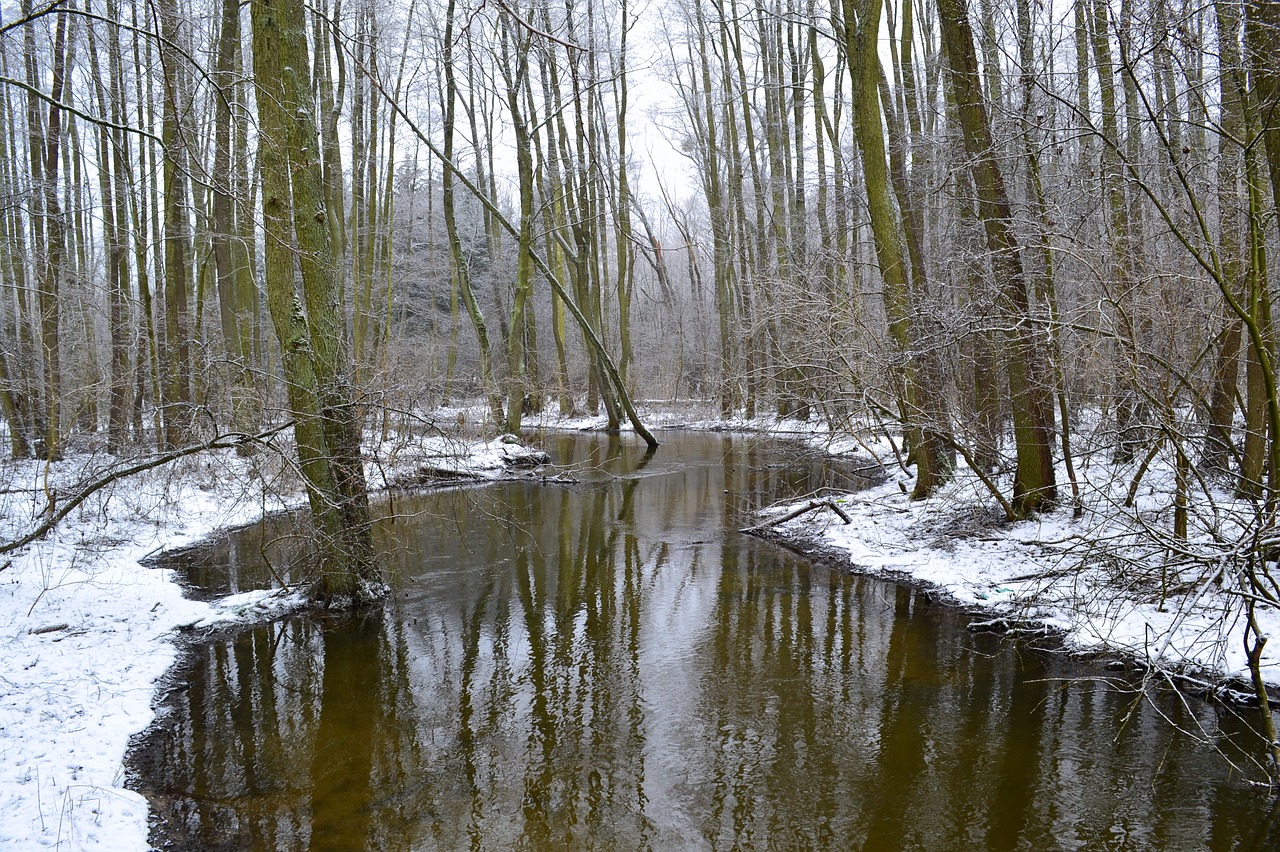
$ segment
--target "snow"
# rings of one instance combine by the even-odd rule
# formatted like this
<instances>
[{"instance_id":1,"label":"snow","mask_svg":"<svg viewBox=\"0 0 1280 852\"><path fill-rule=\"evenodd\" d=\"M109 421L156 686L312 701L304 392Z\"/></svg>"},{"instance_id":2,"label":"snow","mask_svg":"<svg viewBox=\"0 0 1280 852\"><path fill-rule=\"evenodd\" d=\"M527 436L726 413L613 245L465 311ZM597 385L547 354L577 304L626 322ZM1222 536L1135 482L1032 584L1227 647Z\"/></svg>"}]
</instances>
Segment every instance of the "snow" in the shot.
<instances>
[{"instance_id":1,"label":"snow","mask_svg":"<svg viewBox=\"0 0 1280 852\"><path fill-rule=\"evenodd\" d=\"M297 477L283 455L266 451L248 459L220 449L121 481L85 501L45 538L0 559L0 795L0 849L147 849L147 803L125 787L122 766L129 738L150 724L155 685L175 660L178 632L271 618L305 605L297 595L255 591L208 603L188 600L168 570L147 566L147 558L302 502ZM1204 494L1194 503L1187 544L1164 546L1156 533L1170 525L1173 471L1165 458L1150 466L1133 510L1122 505L1134 468L1109 464L1084 439L1077 465L1084 478L1084 517L1072 517L1065 471L1058 472L1064 506L1035 520L1010 524L975 476L962 468L939 495L925 502L907 499L912 480L896 465L891 447L872 429L859 436L835 435L815 423L766 419L709 420L691 411L646 417L647 425L766 432L804 438L830 453L877 463L893 474L884 484L854 494L830 495L854 521L846 526L834 512L813 511L772 530L799 545L835 552L854 570L933 587L964 607L999 617L1041 623L1061 632L1070 647L1118 653L1214 677L1247 676L1236 582L1229 569L1222 584L1212 582L1213 566L1229 567L1249 509L1223 494ZM414 483L443 474L491 480L542 460L508 436L486 441L393 435L368 442L367 474L374 489ZM49 488L66 498L75 485L119 462L103 454L86 454L50 466L32 462L0 464L0 540L12 540L37 524ZM527 429L601 429L602 419L544 417L527 421ZM484 420L482 410L452 409L435 412L436 422L460 426ZM1273 644L1263 659L1267 681L1280 684L1280 642ZM1280 636L1280 619L1273 610L1260 610L1264 631ZM762 519L779 518L793 507L775 507Z\"/></svg>"},{"instance_id":2,"label":"snow","mask_svg":"<svg viewBox=\"0 0 1280 852\"><path fill-rule=\"evenodd\" d=\"M1061 464L1056 472L1060 501L1055 510L1025 521L1007 522L997 501L962 460L953 480L928 500L910 500L913 477L896 466L891 449L880 440L830 442L814 435L835 454L874 455L895 475L877 487L833 499L854 521L846 525L833 513L812 512L774 528L780 538L802 547L818 547L846 562L850 570L925 586L965 608L995 618L1047 627L1060 634L1071 650L1136 659L1158 674L1171 671L1212 681L1249 680L1239 562L1253 506L1217 490L1191 492L1187 539L1180 542L1172 533L1174 474L1171 460L1159 458L1144 472L1135 505L1123 505L1138 465L1111 463L1104 445L1075 458L1083 512L1074 517L1068 475ZM1280 644L1268 643L1260 662L1267 684L1280 684ZM1280 636L1280 612L1260 606L1255 614L1264 635ZM783 517L794 506L776 506L763 519ZM1007 495L1011 477L1007 471L998 483Z\"/></svg>"},{"instance_id":3,"label":"snow","mask_svg":"<svg viewBox=\"0 0 1280 852\"><path fill-rule=\"evenodd\" d=\"M305 605L298 595L253 591L209 603L186 599L170 570L146 566L146 560L159 552L190 545L217 532L302 503L297 478L281 456L266 452L246 460L228 449L204 453L119 482L86 501L46 537L0 560L0 749L0 849L147 850L147 802L124 787L123 762L130 737L150 724L156 683L176 660L175 636L182 630L204 630L237 621L261 621ZM373 488L417 480L424 470L446 470L481 479L503 476L511 466L537 463L539 457L510 440L464 441L438 436L410 439L393 436L369 445L367 474ZM46 502L46 487L65 497L80 483L118 463L105 454L81 454L52 465L30 462L0 464L0 541L10 541L34 527Z\"/></svg>"},{"instance_id":4,"label":"snow","mask_svg":"<svg viewBox=\"0 0 1280 852\"><path fill-rule=\"evenodd\" d=\"M147 805L141 796L123 788L122 764L129 737L150 723L154 685L174 661L173 630L217 616L215 607L186 599L168 571L144 567L142 560L161 549L194 542L220 527L252 520L254 507L241 500L224 503L214 491L202 491L196 481L155 475L138 477L80 508L49 536L17 553L0 576L0 643L7 650L0 663L0 848L147 849ZM7 478L10 488L36 488L30 506L6 505L6 534L14 534L31 523L31 507L43 499L43 465L14 465ZM68 483L96 459L72 458L50 470L55 480Z\"/></svg>"}]
</instances>

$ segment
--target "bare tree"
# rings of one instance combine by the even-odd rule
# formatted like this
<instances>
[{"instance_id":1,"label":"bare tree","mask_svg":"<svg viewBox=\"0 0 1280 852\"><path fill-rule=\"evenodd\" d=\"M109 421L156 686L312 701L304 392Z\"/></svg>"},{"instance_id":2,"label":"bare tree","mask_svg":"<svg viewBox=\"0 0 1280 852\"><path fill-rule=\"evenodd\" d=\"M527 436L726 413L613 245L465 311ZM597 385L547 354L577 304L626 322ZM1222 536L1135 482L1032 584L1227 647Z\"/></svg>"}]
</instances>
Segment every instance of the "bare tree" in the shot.
<instances>
[{"instance_id":1,"label":"bare tree","mask_svg":"<svg viewBox=\"0 0 1280 852\"><path fill-rule=\"evenodd\" d=\"M937 7L948 60L953 76L952 89L978 200L978 210L992 257L993 274L1000 285L1010 348L1006 364L1013 415L1013 427L1017 461L1011 502L1017 514L1026 515L1051 506L1057 499L1049 418L1043 408L1044 398L1034 385L1042 379L1043 358L1027 325L1030 305L1020 246L1013 231L1009 197L993 143L979 75L973 35L963 0L939 0Z\"/></svg>"},{"instance_id":2,"label":"bare tree","mask_svg":"<svg viewBox=\"0 0 1280 852\"><path fill-rule=\"evenodd\" d=\"M339 274L331 241L319 155L319 142L312 104L304 9L298 0L257 0L251 5L263 189L263 219L267 237L266 279L268 303L281 351L300 464L307 483L312 518L318 532L321 557L315 592L323 600L340 604L381 596L380 576L372 550L367 490L362 467L359 427L351 379L352 366L343 314L338 300Z\"/></svg>"}]
</instances>

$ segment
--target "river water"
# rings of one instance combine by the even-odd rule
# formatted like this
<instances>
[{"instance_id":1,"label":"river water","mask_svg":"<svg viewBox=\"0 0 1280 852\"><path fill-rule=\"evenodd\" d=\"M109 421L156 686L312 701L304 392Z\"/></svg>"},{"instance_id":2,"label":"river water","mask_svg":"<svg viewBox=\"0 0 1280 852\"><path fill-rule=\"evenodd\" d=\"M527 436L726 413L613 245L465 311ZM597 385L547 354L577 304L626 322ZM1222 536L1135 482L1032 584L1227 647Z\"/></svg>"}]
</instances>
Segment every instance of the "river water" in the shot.
<instances>
[{"instance_id":1,"label":"river water","mask_svg":"<svg viewBox=\"0 0 1280 852\"><path fill-rule=\"evenodd\" d=\"M547 436L544 448L573 471L572 482L537 480L394 497L378 532L394 576L394 600L379 613L329 618L300 617L193 644L178 669L157 723L136 744L129 761L133 786L148 796L156 814L153 843L174 849L532 849L1276 849L1280 841L1266 798L1246 784L1248 754L1258 750L1244 723L1225 709L1168 695L1137 700L1101 668L965 629L971 617L908 587L839 572L737 532L757 506L827 486L855 487L856 472L783 443L739 436L669 433L656 455L630 439L583 434ZM298 551L294 522L286 518L237 532L176 559L196 594L222 594L287 580Z\"/></svg>"}]
</instances>

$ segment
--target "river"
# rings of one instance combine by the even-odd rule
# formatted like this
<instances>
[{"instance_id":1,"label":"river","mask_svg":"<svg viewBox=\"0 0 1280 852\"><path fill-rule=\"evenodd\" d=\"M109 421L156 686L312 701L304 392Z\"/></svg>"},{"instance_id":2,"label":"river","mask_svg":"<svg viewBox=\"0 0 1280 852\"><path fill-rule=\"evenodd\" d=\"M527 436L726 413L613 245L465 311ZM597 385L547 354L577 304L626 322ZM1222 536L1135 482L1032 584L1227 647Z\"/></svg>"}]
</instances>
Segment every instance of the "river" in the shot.
<instances>
[{"instance_id":1,"label":"river","mask_svg":"<svg viewBox=\"0 0 1280 852\"><path fill-rule=\"evenodd\" d=\"M547 435L541 442L569 475L391 497L377 535L393 575L394 598L380 612L330 617L301 616L192 643L183 654L156 722L130 753L131 785L149 797L156 816L153 843L173 849L532 849L1275 849L1280 841L1267 798L1244 782L1256 744L1245 723L1227 709L1166 694L1139 699L1103 667L965 629L972 616L935 601L926 591L837 571L736 531L759 506L831 486L856 487L857 471L774 439L672 431L652 456L634 439L590 434ZM282 518L230 534L173 559L196 595L215 595L287 581L301 557L294 520Z\"/></svg>"}]
</instances>

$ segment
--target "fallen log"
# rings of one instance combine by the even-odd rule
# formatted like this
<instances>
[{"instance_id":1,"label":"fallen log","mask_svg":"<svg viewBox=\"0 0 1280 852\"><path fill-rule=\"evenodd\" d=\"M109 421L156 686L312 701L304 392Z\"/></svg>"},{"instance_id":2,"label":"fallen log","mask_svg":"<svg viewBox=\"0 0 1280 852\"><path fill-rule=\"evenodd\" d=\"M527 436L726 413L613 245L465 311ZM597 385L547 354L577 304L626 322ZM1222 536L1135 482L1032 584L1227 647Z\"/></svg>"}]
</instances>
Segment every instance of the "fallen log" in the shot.
<instances>
[{"instance_id":1,"label":"fallen log","mask_svg":"<svg viewBox=\"0 0 1280 852\"><path fill-rule=\"evenodd\" d=\"M848 514L832 500L816 500L779 518L754 526L740 529L739 532L746 533L752 533L780 525L810 512L824 508L831 510L839 516L845 525L851 524L852 520Z\"/></svg>"}]
</instances>

